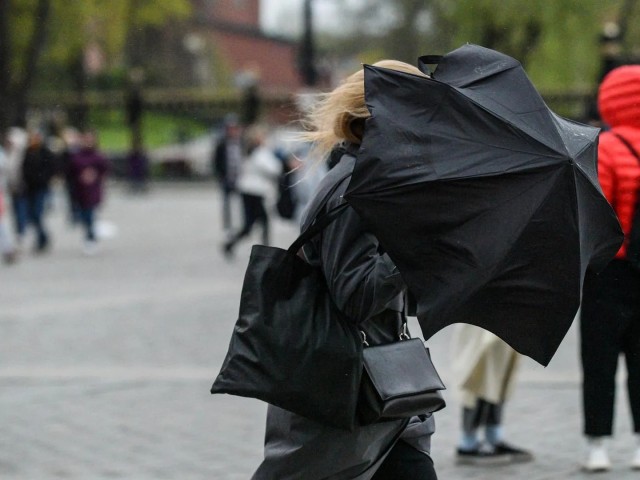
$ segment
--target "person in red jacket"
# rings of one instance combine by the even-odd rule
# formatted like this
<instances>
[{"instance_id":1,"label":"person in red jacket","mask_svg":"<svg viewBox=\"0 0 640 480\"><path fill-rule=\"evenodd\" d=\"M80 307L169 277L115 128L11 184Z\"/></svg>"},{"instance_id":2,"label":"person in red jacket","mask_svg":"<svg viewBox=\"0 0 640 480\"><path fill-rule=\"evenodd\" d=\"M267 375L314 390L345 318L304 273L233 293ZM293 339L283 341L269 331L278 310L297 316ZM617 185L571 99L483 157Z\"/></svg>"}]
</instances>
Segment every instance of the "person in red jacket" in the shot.
<instances>
[{"instance_id":1,"label":"person in red jacket","mask_svg":"<svg viewBox=\"0 0 640 480\"><path fill-rule=\"evenodd\" d=\"M640 158L635 157L640 150L640 65L629 65L616 68L605 77L599 88L598 104L602 120L611 128L601 134L598 152L598 173L603 192L615 210L625 234L625 241L614 259L599 275L588 271L584 282L580 330L583 385L584 430L589 446L589 454L584 467L589 471L607 470L611 467L606 448L606 439L612 435L612 429L616 383L616 370L620 354L624 354L628 373L627 386L637 444L630 467L640 470L640 271L635 270L626 258L628 241L640 185Z\"/></svg>"}]
</instances>

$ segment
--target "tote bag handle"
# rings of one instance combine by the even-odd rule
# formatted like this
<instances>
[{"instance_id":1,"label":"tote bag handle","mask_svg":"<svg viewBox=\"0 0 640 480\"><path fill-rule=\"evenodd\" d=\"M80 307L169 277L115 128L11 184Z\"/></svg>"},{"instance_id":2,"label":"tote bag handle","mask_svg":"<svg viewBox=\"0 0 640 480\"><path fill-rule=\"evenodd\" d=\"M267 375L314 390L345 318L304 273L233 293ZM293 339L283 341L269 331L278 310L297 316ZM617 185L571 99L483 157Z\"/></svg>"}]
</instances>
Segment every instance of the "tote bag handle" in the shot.
<instances>
[{"instance_id":1,"label":"tote bag handle","mask_svg":"<svg viewBox=\"0 0 640 480\"><path fill-rule=\"evenodd\" d=\"M292 243L288 250L291 254L296 254L302 247L305 244L319 233L327 226L335 220L349 205L345 202L335 207L324 214L316 218L312 224Z\"/></svg>"}]
</instances>

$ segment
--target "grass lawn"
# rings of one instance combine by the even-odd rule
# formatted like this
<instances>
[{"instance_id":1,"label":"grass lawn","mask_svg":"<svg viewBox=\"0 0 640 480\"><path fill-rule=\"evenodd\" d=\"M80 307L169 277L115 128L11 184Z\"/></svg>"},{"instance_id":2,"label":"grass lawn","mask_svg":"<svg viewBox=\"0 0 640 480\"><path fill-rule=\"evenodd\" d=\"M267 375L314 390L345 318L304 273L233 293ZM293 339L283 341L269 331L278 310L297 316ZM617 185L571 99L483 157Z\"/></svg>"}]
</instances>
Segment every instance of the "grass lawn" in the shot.
<instances>
[{"instance_id":1,"label":"grass lawn","mask_svg":"<svg viewBox=\"0 0 640 480\"><path fill-rule=\"evenodd\" d=\"M145 112L142 118L144 146L147 150L169 144L181 142L206 134L210 131L210 127L203 122L183 116L175 116L152 112ZM99 132L100 149L109 152L123 152L128 150L130 146L130 131L123 110L113 110L93 110L90 115L90 124Z\"/></svg>"}]
</instances>

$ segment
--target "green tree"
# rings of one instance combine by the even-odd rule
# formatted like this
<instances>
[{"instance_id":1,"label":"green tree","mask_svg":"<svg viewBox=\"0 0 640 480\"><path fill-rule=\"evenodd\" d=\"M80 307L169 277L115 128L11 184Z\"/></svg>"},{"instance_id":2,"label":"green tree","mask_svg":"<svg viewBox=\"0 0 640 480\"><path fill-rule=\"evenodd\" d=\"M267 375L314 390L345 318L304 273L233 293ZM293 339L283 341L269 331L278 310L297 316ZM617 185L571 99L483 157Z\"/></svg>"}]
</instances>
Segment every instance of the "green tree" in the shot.
<instances>
[{"instance_id":1,"label":"green tree","mask_svg":"<svg viewBox=\"0 0 640 480\"><path fill-rule=\"evenodd\" d=\"M27 106L27 97L37 73L37 68L44 56L52 63L65 66L76 73L76 84L80 89L83 84L82 56L87 45L92 42L98 44L110 59L120 59L126 64L135 63L130 54L133 48L126 48L128 42L135 42L136 33L149 26L159 26L171 20L187 17L191 11L190 0L0 0L0 106L0 128L4 129L8 125L24 118Z\"/></svg>"},{"instance_id":2,"label":"green tree","mask_svg":"<svg viewBox=\"0 0 640 480\"><path fill-rule=\"evenodd\" d=\"M0 129L4 129L12 123L22 121L26 110L26 96L33 82L38 60L45 45L46 35L46 25L50 19L51 7L51 0L26 0L22 1L0 0Z\"/></svg>"},{"instance_id":3,"label":"green tree","mask_svg":"<svg viewBox=\"0 0 640 480\"><path fill-rule=\"evenodd\" d=\"M538 0L531 2L515 0L369 0L351 7L345 6L345 17L351 18L349 34L338 38L326 39L324 44L333 50L345 51L359 54L362 60L373 61L382 57L390 57L414 63L419 55L444 53L468 42L499 50L516 58L522 62L536 86L543 90L593 89L598 78L601 60L599 40L605 22L612 21L626 26L622 52L631 53L631 46L637 44L640 36L640 6L636 0Z\"/></svg>"}]
</instances>

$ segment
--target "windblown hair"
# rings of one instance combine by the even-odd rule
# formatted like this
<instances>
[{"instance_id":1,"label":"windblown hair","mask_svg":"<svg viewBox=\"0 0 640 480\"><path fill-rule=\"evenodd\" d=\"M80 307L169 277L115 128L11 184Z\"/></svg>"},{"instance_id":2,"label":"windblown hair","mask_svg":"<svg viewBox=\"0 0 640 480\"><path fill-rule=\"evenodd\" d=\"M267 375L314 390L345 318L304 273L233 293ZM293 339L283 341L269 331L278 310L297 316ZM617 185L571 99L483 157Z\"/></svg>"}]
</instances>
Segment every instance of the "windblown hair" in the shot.
<instances>
[{"instance_id":1,"label":"windblown hair","mask_svg":"<svg viewBox=\"0 0 640 480\"><path fill-rule=\"evenodd\" d=\"M314 146L313 150L322 156L326 155L339 143L346 141L357 144L361 143L364 130L364 120L369 117L370 113L365 104L364 77L364 68L347 77L338 87L329 93L319 94L316 102L307 113L303 121L303 125L306 131L302 135L302 139L312 142ZM406 63L394 60L381 60L372 66L395 70L420 76L428 76L415 67Z\"/></svg>"}]
</instances>

